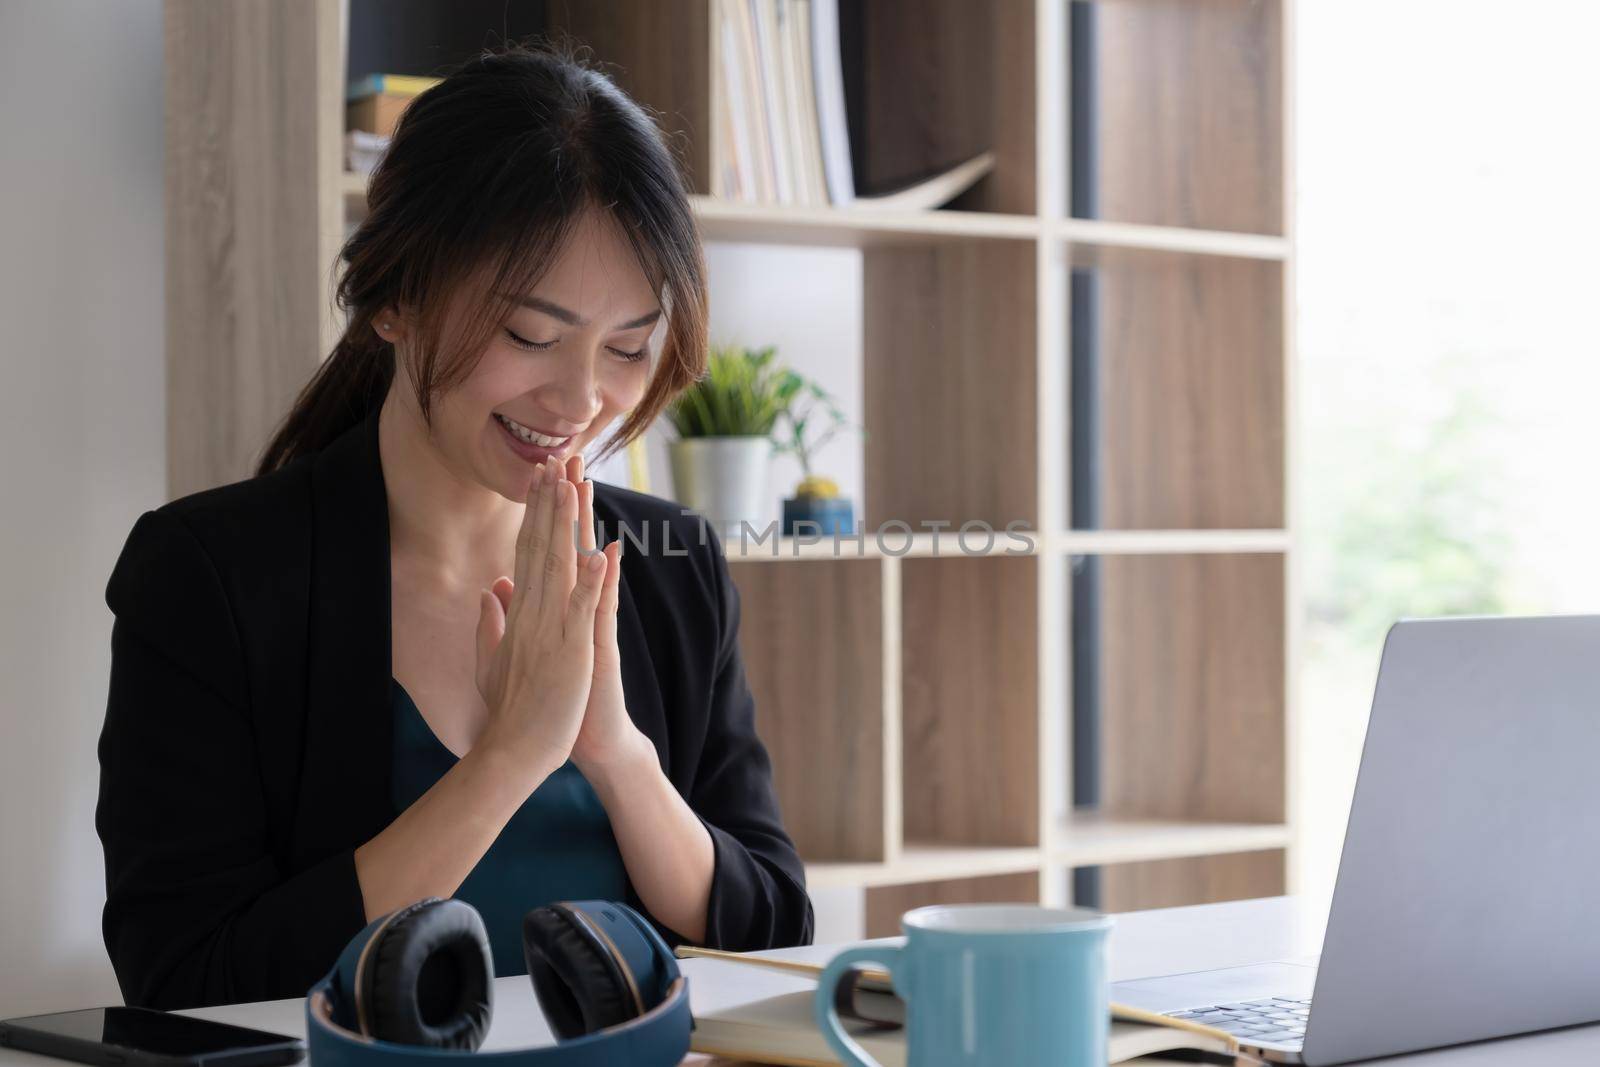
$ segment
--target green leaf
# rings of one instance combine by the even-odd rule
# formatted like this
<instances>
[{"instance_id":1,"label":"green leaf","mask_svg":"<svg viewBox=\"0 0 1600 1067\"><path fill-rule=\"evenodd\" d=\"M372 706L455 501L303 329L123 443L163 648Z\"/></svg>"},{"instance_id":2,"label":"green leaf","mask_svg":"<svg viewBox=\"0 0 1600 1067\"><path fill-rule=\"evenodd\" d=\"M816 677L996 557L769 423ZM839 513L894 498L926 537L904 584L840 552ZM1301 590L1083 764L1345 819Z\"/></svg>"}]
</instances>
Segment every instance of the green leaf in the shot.
<instances>
[{"instance_id":1,"label":"green leaf","mask_svg":"<svg viewBox=\"0 0 1600 1067\"><path fill-rule=\"evenodd\" d=\"M715 436L769 436L778 451L795 455L808 475L815 452L849 423L833 397L819 385L778 362L776 346L770 345L755 349L714 345L708 354L706 373L670 403L666 415L680 438Z\"/></svg>"}]
</instances>

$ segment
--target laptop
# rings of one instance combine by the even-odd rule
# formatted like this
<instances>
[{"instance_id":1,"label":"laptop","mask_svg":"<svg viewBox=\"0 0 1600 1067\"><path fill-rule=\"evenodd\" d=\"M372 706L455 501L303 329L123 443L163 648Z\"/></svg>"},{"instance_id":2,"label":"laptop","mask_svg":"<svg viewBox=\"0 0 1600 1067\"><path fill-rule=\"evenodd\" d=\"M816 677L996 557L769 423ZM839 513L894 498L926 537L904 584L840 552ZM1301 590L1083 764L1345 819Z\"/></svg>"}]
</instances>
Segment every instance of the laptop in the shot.
<instances>
[{"instance_id":1,"label":"laptop","mask_svg":"<svg viewBox=\"0 0 1600 1067\"><path fill-rule=\"evenodd\" d=\"M1402 620L1390 630L1384 649L1321 956L1115 983L1113 1000L1212 1025L1237 1034L1245 1050L1269 1062L1329 1065L1600 1020L1600 616Z\"/></svg>"}]
</instances>

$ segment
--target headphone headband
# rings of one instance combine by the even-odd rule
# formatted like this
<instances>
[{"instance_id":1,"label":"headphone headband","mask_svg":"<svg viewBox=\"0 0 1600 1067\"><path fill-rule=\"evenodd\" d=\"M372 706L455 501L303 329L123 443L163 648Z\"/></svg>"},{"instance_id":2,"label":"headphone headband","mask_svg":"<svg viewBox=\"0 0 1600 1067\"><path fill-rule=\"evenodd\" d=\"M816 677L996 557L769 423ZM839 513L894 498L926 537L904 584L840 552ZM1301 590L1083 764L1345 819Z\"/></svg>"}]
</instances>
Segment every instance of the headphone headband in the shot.
<instances>
[{"instance_id":1,"label":"headphone headband","mask_svg":"<svg viewBox=\"0 0 1600 1067\"><path fill-rule=\"evenodd\" d=\"M364 1002L373 987L371 971L385 938L427 937L426 925L411 918L427 910L466 909L481 932L475 911L460 901L429 899L376 919L349 943L330 972L309 991L305 1008L308 1052L314 1067L463 1067L490 1062L501 1067L603 1067L608 1064L676 1065L688 1051L691 1027L687 980L678 970L676 959L650 924L626 905L605 901L564 902L533 910L525 920L525 947L540 1002L556 1033L570 1033L556 1045L484 1052L387 1041L373 1034L375 1006ZM572 1021L551 1018L551 1004L560 999L583 1001L583 985L548 988L596 964L594 959L568 959L592 950L584 945L598 945L606 966L621 970L627 1016L613 1024L574 1034ZM538 926L556 923L582 929L584 941L536 936ZM386 990L388 996L416 1002L416 973L403 988ZM486 987L493 985L491 962Z\"/></svg>"}]
</instances>

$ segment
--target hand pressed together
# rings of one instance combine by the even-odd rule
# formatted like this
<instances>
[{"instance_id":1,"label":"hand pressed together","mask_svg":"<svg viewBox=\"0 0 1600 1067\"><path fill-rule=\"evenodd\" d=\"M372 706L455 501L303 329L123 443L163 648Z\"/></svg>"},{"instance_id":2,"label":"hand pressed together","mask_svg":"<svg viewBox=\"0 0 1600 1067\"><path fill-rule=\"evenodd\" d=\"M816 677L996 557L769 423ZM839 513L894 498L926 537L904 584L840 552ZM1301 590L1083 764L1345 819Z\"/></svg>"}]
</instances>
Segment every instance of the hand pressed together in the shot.
<instances>
[{"instance_id":1,"label":"hand pressed together","mask_svg":"<svg viewBox=\"0 0 1600 1067\"><path fill-rule=\"evenodd\" d=\"M620 540L596 552L592 482L584 480L581 455L564 462L550 461L536 468L516 546L515 578L502 577L482 595L477 637L477 683L490 715L481 743L504 748L516 757L516 765L532 767L547 775L570 758L589 779L642 756L652 747L628 716L622 686L616 626L620 576Z\"/></svg>"}]
</instances>

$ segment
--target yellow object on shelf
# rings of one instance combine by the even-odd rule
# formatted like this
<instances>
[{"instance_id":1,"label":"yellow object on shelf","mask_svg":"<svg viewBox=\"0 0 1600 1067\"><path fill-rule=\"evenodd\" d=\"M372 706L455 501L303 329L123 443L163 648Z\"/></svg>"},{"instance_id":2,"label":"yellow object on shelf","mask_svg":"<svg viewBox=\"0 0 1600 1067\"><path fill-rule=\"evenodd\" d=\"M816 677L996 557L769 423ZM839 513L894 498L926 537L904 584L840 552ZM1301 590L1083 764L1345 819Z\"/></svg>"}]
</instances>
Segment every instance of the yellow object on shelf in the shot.
<instances>
[{"instance_id":1,"label":"yellow object on shelf","mask_svg":"<svg viewBox=\"0 0 1600 1067\"><path fill-rule=\"evenodd\" d=\"M440 79L427 77L380 74L373 74L349 85L347 91L346 130L356 130L391 138L402 113L416 96L439 83Z\"/></svg>"},{"instance_id":2,"label":"yellow object on shelf","mask_svg":"<svg viewBox=\"0 0 1600 1067\"><path fill-rule=\"evenodd\" d=\"M795 489L795 497L800 498L808 498L831 499L837 498L840 494L839 486L831 479L816 475L811 475L802 479Z\"/></svg>"},{"instance_id":3,"label":"yellow object on shelf","mask_svg":"<svg viewBox=\"0 0 1600 1067\"><path fill-rule=\"evenodd\" d=\"M440 83L441 79L437 77L375 73L351 83L347 88L346 100L353 100L370 95L383 94L405 97L413 97Z\"/></svg>"},{"instance_id":4,"label":"yellow object on shelf","mask_svg":"<svg viewBox=\"0 0 1600 1067\"><path fill-rule=\"evenodd\" d=\"M650 493L647 456L644 438L640 436L627 444L625 451L631 488L637 492Z\"/></svg>"}]
</instances>

